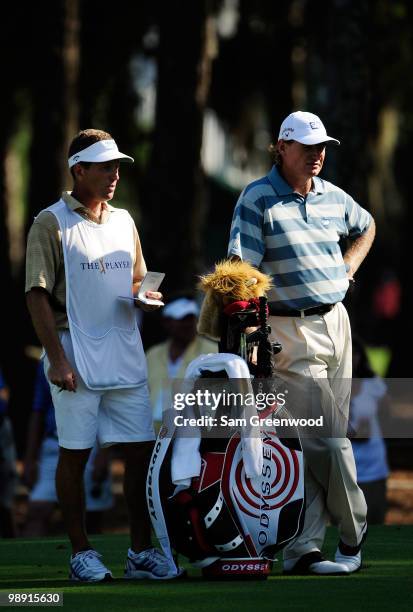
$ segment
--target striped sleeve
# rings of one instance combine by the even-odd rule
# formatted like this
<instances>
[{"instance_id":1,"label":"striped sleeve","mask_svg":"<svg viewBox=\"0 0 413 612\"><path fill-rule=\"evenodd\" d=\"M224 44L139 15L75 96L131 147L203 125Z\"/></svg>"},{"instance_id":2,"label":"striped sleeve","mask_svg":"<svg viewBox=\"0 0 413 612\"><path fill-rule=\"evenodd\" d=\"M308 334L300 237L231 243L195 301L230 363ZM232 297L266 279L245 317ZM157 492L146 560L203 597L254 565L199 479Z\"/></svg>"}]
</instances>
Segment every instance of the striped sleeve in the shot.
<instances>
[{"instance_id":1,"label":"striped sleeve","mask_svg":"<svg viewBox=\"0 0 413 612\"><path fill-rule=\"evenodd\" d=\"M228 251L228 256L236 255L243 260L248 261L254 265L259 266L263 258L265 250L265 242L263 234L263 212L258 205L245 197L245 192L243 192L240 197L236 205L232 221Z\"/></svg>"},{"instance_id":2,"label":"striped sleeve","mask_svg":"<svg viewBox=\"0 0 413 612\"><path fill-rule=\"evenodd\" d=\"M357 237L366 231L370 224L372 218L369 212L362 208L358 203L354 201L352 197L346 194L345 207L345 220L348 231L348 235L351 237Z\"/></svg>"}]
</instances>

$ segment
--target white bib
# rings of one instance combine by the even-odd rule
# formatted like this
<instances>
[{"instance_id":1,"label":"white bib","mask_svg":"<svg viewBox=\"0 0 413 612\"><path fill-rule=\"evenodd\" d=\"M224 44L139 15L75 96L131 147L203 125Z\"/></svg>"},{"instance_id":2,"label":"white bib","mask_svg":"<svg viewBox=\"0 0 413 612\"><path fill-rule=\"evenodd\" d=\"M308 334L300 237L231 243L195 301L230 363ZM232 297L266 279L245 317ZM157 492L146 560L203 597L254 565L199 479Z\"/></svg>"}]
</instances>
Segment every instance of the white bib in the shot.
<instances>
[{"instance_id":1,"label":"white bib","mask_svg":"<svg viewBox=\"0 0 413 612\"><path fill-rule=\"evenodd\" d=\"M127 211L118 209L110 215L107 223L97 224L87 220L67 206L64 201L60 201L46 209L56 216L61 230L66 279L66 306L76 365L87 387L96 390L134 387L145 383L147 378L146 361L138 327L135 307L131 301L119 299L119 295L132 297L133 263L135 253L134 226L132 219Z\"/></svg>"}]
</instances>

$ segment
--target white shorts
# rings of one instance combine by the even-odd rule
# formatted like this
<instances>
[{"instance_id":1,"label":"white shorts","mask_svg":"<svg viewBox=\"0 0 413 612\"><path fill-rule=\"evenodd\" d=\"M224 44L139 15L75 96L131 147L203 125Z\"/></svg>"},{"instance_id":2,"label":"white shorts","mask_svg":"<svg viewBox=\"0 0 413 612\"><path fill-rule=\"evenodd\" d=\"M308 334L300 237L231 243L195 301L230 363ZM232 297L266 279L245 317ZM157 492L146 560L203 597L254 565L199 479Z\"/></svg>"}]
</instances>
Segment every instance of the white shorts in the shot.
<instances>
[{"instance_id":1,"label":"white shorts","mask_svg":"<svg viewBox=\"0 0 413 612\"><path fill-rule=\"evenodd\" d=\"M59 444L62 448L71 449L83 449L92 448L97 438L101 447L109 446L113 444L150 441L155 440L152 413L148 388L146 383L138 387L102 390L91 390L86 387L76 367L69 332L60 332L61 339L67 358L74 368L77 378L77 392L60 391L59 387L49 382L54 406ZM50 365L46 354L43 359L46 376Z\"/></svg>"},{"instance_id":2,"label":"white shorts","mask_svg":"<svg viewBox=\"0 0 413 612\"><path fill-rule=\"evenodd\" d=\"M30 493L29 500L36 502L58 502L57 497L55 483L55 476L59 454L59 445L56 438L46 437L43 441L39 461L39 469L38 478L35 485ZM98 448L94 446L87 463L84 476L86 509L88 511L101 511L108 510L113 507L112 479L108 477L97 486L92 477L93 473L93 463Z\"/></svg>"}]
</instances>

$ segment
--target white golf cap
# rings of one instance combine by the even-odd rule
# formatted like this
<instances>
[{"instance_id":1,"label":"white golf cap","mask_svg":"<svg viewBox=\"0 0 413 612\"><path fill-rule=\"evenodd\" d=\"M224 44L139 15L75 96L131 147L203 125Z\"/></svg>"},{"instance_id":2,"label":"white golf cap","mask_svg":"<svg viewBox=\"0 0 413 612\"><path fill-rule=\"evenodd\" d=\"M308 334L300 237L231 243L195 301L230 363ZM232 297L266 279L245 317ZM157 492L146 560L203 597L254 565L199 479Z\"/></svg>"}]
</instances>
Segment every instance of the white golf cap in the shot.
<instances>
[{"instance_id":1,"label":"white golf cap","mask_svg":"<svg viewBox=\"0 0 413 612\"><path fill-rule=\"evenodd\" d=\"M122 161L126 161L131 163L135 161L133 158L124 154L119 151L115 141L112 139L108 140L101 140L78 152L68 159L68 164L69 168L80 162L91 162L100 163L118 159Z\"/></svg>"},{"instance_id":2,"label":"white golf cap","mask_svg":"<svg viewBox=\"0 0 413 612\"><path fill-rule=\"evenodd\" d=\"M199 308L196 302L192 300L185 298L180 298L175 300L174 300L167 304L162 311L163 317L169 317L173 319L178 320L183 318L189 315L199 316Z\"/></svg>"},{"instance_id":3,"label":"white golf cap","mask_svg":"<svg viewBox=\"0 0 413 612\"><path fill-rule=\"evenodd\" d=\"M311 113L302 111L298 111L290 114L281 125L279 136L279 140L283 140L287 141L292 140L299 142L306 145L312 145L330 141L340 146L340 141L327 135L325 127L319 117Z\"/></svg>"}]
</instances>

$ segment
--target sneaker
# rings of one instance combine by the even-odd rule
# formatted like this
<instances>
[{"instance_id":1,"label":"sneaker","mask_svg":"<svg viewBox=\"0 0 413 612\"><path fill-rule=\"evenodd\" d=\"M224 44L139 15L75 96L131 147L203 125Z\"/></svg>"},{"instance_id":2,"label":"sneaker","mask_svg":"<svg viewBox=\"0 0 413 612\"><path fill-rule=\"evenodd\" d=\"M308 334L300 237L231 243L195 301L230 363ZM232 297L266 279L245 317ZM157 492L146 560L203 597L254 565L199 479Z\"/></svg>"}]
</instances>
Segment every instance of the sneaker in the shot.
<instances>
[{"instance_id":1,"label":"sneaker","mask_svg":"<svg viewBox=\"0 0 413 612\"><path fill-rule=\"evenodd\" d=\"M149 548L137 554L129 548L125 566L124 575L124 579L144 579L165 580L177 578L183 575L184 570L178 567L178 573L174 572L168 559L157 548Z\"/></svg>"},{"instance_id":2,"label":"sneaker","mask_svg":"<svg viewBox=\"0 0 413 612\"><path fill-rule=\"evenodd\" d=\"M324 559L319 550L312 552L308 553L297 559L289 559L284 561L284 575L312 575L329 576L347 575L349 574L349 570L346 565L338 562L332 562Z\"/></svg>"},{"instance_id":3,"label":"sneaker","mask_svg":"<svg viewBox=\"0 0 413 612\"><path fill-rule=\"evenodd\" d=\"M99 560L103 557L96 551L92 549L79 552L71 557L70 562L70 570L69 579L73 581L92 582L108 581L113 579L111 571Z\"/></svg>"},{"instance_id":4,"label":"sneaker","mask_svg":"<svg viewBox=\"0 0 413 612\"><path fill-rule=\"evenodd\" d=\"M340 540L335 555L335 561L346 566L349 573L354 573L361 569L361 545L354 547L350 547Z\"/></svg>"}]
</instances>

